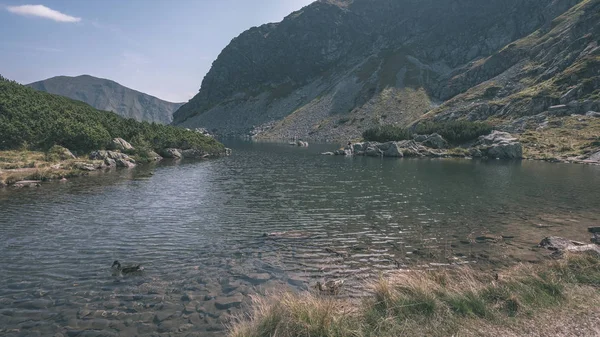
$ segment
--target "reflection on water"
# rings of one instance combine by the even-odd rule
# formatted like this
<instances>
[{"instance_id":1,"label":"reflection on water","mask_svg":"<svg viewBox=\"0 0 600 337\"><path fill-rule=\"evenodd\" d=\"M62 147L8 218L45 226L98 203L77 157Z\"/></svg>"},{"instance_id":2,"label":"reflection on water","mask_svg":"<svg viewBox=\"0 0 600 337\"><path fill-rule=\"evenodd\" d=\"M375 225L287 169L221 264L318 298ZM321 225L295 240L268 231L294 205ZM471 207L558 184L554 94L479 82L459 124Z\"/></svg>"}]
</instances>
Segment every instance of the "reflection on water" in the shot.
<instances>
[{"instance_id":1,"label":"reflection on water","mask_svg":"<svg viewBox=\"0 0 600 337\"><path fill-rule=\"evenodd\" d=\"M600 167L522 162L447 160L407 160L319 156L320 152L332 150L331 144L301 148L278 144L232 143L234 156L213 161L169 163L129 171L125 170L29 189L0 191L0 255L3 262L0 277L0 335L91 335L222 335L224 323L249 301L247 295L282 286L305 289L319 279L347 278L345 296L360 296L360 281L392 270L474 262L489 267L516 261L534 261L540 257L530 246L548 234L567 234L574 239L587 240L584 227L598 222ZM141 263L146 269L143 275L119 278L111 275L110 266L117 259L124 263ZM477 243L475 237L488 233L515 237L496 243ZM302 238L263 238L263 233L301 231Z\"/></svg>"}]
</instances>

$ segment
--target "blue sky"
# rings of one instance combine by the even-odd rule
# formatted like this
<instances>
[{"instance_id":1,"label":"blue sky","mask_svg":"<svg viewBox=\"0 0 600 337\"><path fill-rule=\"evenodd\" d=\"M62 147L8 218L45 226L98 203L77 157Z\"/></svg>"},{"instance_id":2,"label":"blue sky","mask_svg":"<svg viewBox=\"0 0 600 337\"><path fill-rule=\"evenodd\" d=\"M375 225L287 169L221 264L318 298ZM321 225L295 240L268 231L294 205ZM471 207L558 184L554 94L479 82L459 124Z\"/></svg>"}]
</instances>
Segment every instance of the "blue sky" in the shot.
<instances>
[{"instance_id":1,"label":"blue sky","mask_svg":"<svg viewBox=\"0 0 600 337\"><path fill-rule=\"evenodd\" d=\"M279 22L288 14L309 4L313 0L40 0L36 1L0 0L0 74L24 84L59 75L73 76L86 74L114 80L128 87L171 101L187 101L199 90L202 79L222 49L235 37L248 28L270 22Z\"/></svg>"}]
</instances>

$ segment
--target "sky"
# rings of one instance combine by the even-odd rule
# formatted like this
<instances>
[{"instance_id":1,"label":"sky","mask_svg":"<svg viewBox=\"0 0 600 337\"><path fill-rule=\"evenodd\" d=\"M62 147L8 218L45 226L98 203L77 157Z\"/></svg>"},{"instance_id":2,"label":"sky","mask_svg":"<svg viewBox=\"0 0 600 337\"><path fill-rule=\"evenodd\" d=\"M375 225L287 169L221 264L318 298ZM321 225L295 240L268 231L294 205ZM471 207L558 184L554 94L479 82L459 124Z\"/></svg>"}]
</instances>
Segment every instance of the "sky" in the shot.
<instances>
[{"instance_id":1,"label":"sky","mask_svg":"<svg viewBox=\"0 0 600 337\"><path fill-rule=\"evenodd\" d=\"M292 12L309 4L314 0L28 0L0 0L0 75L25 84L61 75L74 76L85 74L110 79L130 88L173 102L185 102L194 96L200 88L202 80L221 51L232 39L251 27L271 22L278 22Z\"/></svg>"}]
</instances>

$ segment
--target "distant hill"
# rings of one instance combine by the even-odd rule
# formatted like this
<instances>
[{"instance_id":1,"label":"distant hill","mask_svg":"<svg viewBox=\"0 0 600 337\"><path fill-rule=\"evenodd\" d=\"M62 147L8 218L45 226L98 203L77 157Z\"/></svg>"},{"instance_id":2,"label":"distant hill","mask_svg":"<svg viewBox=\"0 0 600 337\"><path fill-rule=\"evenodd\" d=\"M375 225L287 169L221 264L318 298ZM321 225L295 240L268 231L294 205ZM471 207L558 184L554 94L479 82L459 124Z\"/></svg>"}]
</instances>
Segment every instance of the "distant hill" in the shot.
<instances>
[{"instance_id":1,"label":"distant hill","mask_svg":"<svg viewBox=\"0 0 600 337\"><path fill-rule=\"evenodd\" d=\"M123 117L132 118L138 121L145 121L166 124L171 123L173 114L183 103L171 103L126 87L110 80L98 78L87 75L76 76L78 77L59 76L36 82L26 85L37 90L59 95L84 102L99 110L112 111Z\"/></svg>"},{"instance_id":2,"label":"distant hill","mask_svg":"<svg viewBox=\"0 0 600 337\"><path fill-rule=\"evenodd\" d=\"M85 103L61 96L38 91L6 79L0 76L0 150L26 149L33 150L46 150L55 145L63 146L80 154L95 150L108 148L114 138L122 138L131 143L139 151L153 151L160 152L164 149L169 148L200 150L208 154L218 155L225 152L225 147L214 139L195 132L172 126L125 119L112 112L97 110Z\"/></svg>"}]
</instances>

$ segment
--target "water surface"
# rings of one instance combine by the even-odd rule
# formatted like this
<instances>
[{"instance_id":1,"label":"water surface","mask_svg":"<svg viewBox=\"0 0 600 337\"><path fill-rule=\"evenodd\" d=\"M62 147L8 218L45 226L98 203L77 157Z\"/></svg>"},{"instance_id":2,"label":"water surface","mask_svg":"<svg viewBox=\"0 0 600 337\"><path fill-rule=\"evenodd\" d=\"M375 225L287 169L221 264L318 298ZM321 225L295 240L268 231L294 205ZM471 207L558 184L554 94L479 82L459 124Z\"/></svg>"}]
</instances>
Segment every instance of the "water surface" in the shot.
<instances>
[{"instance_id":1,"label":"water surface","mask_svg":"<svg viewBox=\"0 0 600 337\"><path fill-rule=\"evenodd\" d=\"M318 153L336 148L331 145L315 145L303 149L282 144L232 142L233 156L212 161L166 162L156 167L137 168L17 190L0 190L0 334L9 336L94 335L110 336L161 335L201 336L223 334L223 324L249 302L249 295L277 288L307 289L318 280L346 278L345 296L360 296L363 280L404 268L430 268L467 263L479 268L492 268L521 261L539 261L542 255L531 247L544 236L558 234L584 241L589 240L584 228L600 222L597 211L600 204L600 167L530 162L370 158L323 157ZM140 263L146 268L142 275L126 277L113 276L109 267L115 259L125 264ZM488 233L510 237L497 243L479 243L474 238ZM301 238L263 238L263 233L299 231Z\"/></svg>"}]
</instances>

